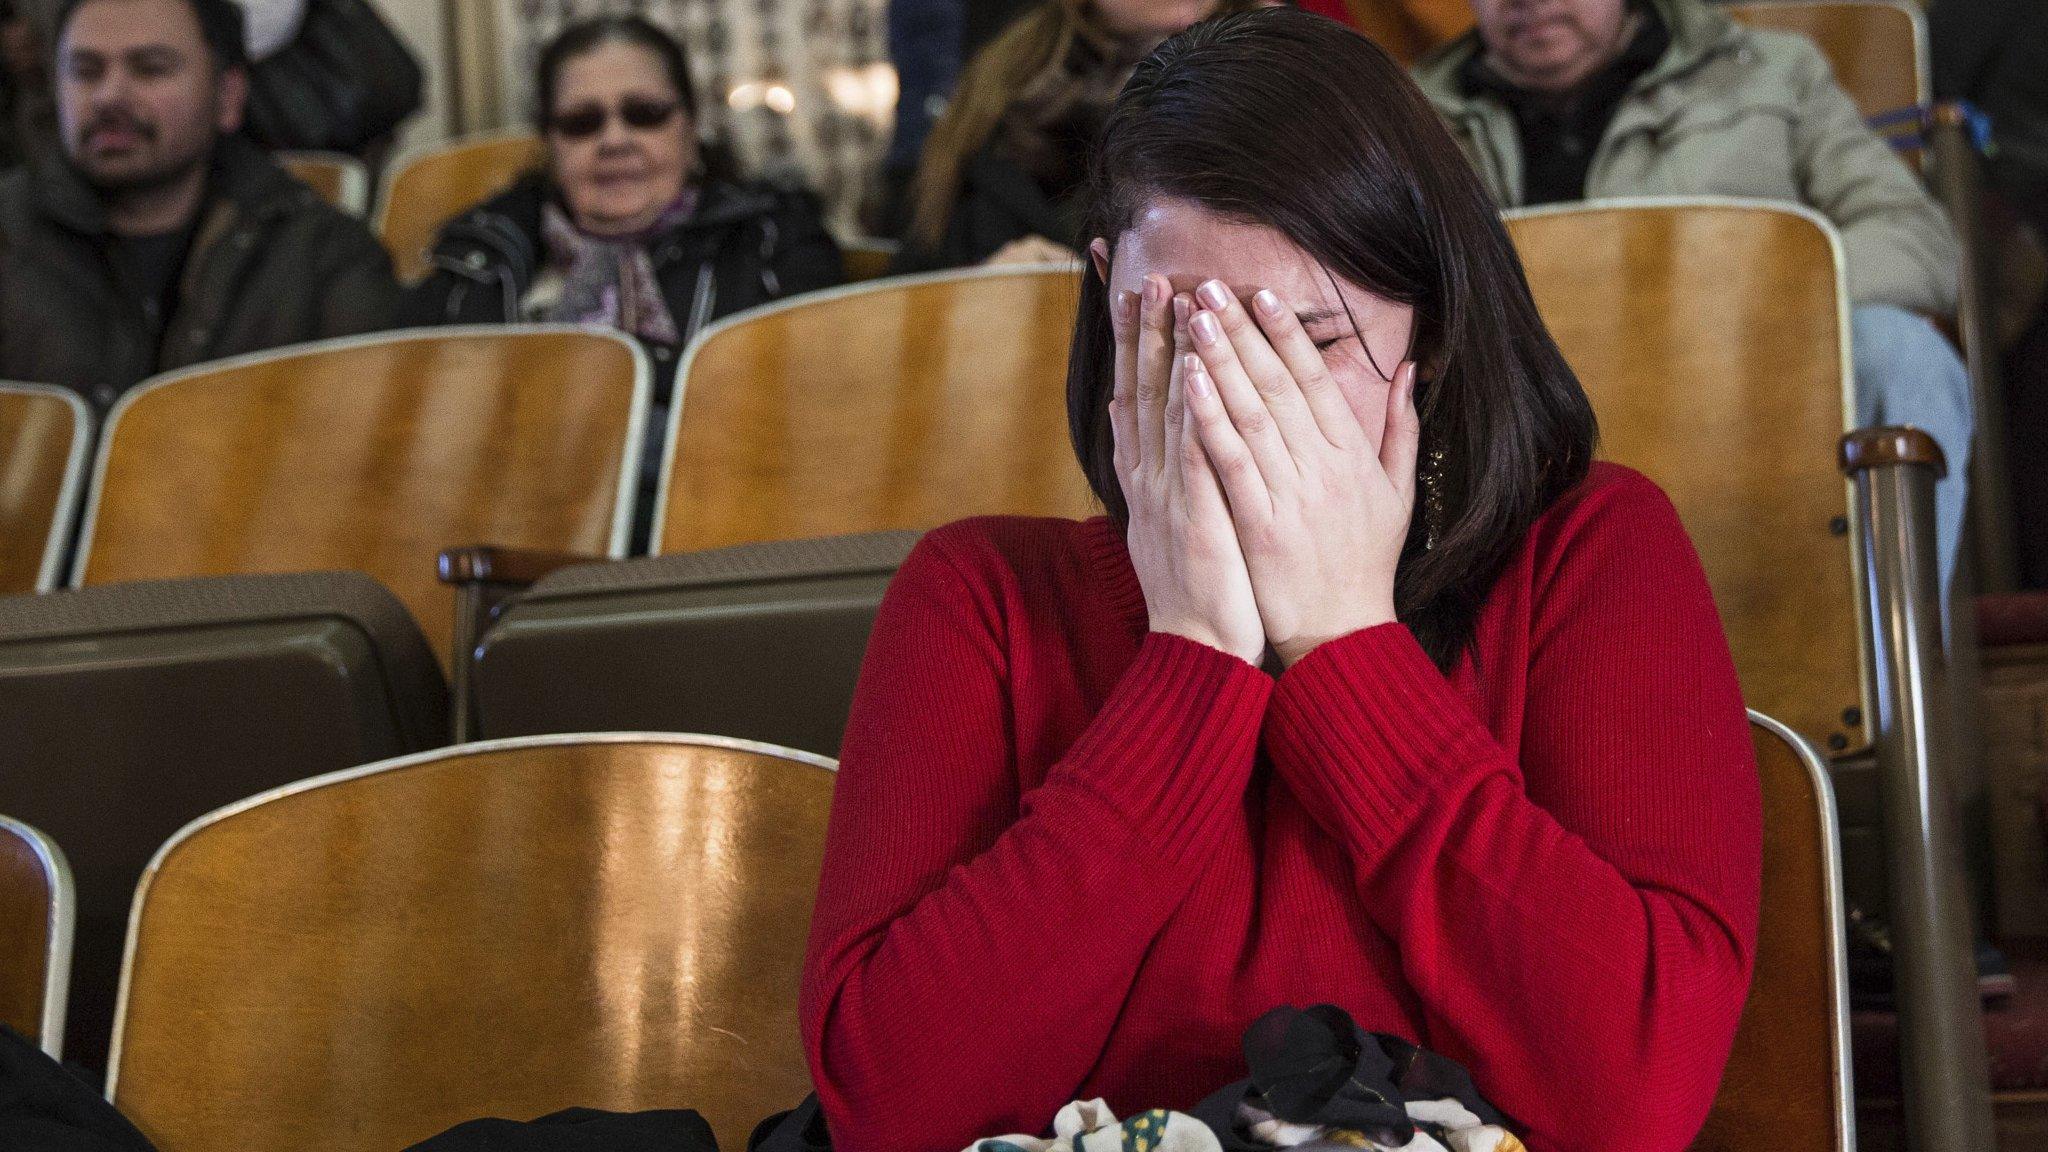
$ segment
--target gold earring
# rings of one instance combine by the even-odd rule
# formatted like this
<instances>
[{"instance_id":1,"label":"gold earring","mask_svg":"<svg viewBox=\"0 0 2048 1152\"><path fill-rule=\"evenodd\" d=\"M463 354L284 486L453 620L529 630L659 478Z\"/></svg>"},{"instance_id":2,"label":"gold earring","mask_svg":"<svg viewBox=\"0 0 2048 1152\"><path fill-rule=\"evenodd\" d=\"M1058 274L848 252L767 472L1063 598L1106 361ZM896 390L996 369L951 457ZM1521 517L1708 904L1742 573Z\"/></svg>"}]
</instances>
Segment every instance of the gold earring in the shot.
<instances>
[{"instance_id":1,"label":"gold earring","mask_svg":"<svg viewBox=\"0 0 2048 1152\"><path fill-rule=\"evenodd\" d=\"M1441 487L1442 471L1445 453L1442 449L1434 449L1427 453L1419 478L1422 500L1422 513L1425 532L1424 548L1426 552L1435 549L1444 513Z\"/></svg>"}]
</instances>

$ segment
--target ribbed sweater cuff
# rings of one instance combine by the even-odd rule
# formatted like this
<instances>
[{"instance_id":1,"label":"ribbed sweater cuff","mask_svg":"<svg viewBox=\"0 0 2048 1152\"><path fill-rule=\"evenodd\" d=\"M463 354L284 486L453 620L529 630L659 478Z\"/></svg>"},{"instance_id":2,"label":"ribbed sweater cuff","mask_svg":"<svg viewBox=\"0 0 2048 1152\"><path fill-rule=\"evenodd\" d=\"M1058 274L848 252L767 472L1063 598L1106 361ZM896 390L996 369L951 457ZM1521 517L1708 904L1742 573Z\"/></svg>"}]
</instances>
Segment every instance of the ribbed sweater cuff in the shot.
<instances>
[{"instance_id":1,"label":"ribbed sweater cuff","mask_svg":"<svg viewBox=\"0 0 2048 1152\"><path fill-rule=\"evenodd\" d=\"M1403 624L1387 624L1356 632L1319 646L1287 670L1279 680L1267 718L1267 745L1276 769L1313 808L1324 811L1361 862L1374 859L1402 835L1433 794L1485 761L1479 751L1491 737Z\"/></svg>"},{"instance_id":2,"label":"ribbed sweater cuff","mask_svg":"<svg viewBox=\"0 0 2048 1152\"><path fill-rule=\"evenodd\" d=\"M1136 658L1089 727L1069 750L1050 780L1078 784L1107 802L1139 836L1156 846L1162 859L1174 865L1193 863L1242 800L1252 768L1262 721L1273 690L1273 679L1258 668L1213 648L1172 634L1148 633Z\"/></svg>"}]
</instances>

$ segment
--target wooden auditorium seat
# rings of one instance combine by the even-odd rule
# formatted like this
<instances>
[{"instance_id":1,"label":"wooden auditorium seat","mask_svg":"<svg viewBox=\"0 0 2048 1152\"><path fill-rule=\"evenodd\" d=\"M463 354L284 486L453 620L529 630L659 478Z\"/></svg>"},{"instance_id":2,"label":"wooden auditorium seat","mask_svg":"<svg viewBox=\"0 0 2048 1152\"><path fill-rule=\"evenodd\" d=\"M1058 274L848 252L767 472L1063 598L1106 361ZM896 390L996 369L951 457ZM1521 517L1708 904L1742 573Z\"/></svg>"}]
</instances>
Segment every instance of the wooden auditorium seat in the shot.
<instances>
[{"instance_id":1,"label":"wooden auditorium seat","mask_svg":"<svg viewBox=\"0 0 2048 1152\"><path fill-rule=\"evenodd\" d=\"M678 400L672 407L654 535L656 553L688 552L733 544L898 529L923 530L966 516L991 512L1086 517L1094 505L1068 439L1065 393L1067 359L1079 282L1071 268L997 268L893 278L802 297L722 320L697 337L679 368Z\"/></svg>"},{"instance_id":2,"label":"wooden auditorium seat","mask_svg":"<svg viewBox=\"0 0 2048 1152\"><path fill-rule=\"evenodd\" d=\"M1692 1148L1695 1152L1749 1152L1764 1132L1779 1146L1814 1152L1851 1152L1855 1145L1851 1106L1848 999L1839 850L1832 790L1818 750L1787 727L1753 710L1749 713L1763 796L1764 830L1762 907L1751 988L1714 1108Z\"/></svg>"},{"instance_id":3,"label":"wooden auditorium seat","mask_svg":"<svg viewBox=\"0 0 2048 1152\"><path fill-rule=\"evenodd\" d=\"M1931 98L1925 19L1920 6L1910 0L1759 0L1726 5L1729 15L1745 25L1801 34L1812 40L1827 59L1839 84L1867 118L1927 104Z\"/></svg>"},{"instance_id":4,"label":"wooden auditorium seat","mask_svg":"<svg viewBox=\"0 0 2048 1152\"><path fill-rule=\"evenodd\" d=\"M55 843L37 829L0 814L0 1025L8 1026L55 1058L62 1055L67 983L70 969L75 892L66 859Z\"/></svg>"},{"instance_id":5,"label":"wooden auditorium seat","mask_svg":"<svg viewBox=\"0 0 2048 1152\"><path fill-rule=\"evenodd\" d=\"M647 361L635 342L614 333L578 327L501 327L422 330L297 346L155 378L126 394L108 419L72 582L79 586L202 575L335 570L365 571L391 589L416 617L446 663L451 641L452 599L436 580L436 558L441 549L477 542L615 556L624 555L648 399Z\"/></svg>"},{"instance_id":6,"label":"wooden auditorium seat","mask_svg":"<svg viewBox=\"0 0 2048 1152\"><path fill-rule=\"evenodd\" d=\"M30 384L0 383L0 595L45 591L58 586L62 578L62 557L83 492L92 424L90 412L82 398L70 389Z\"/></svg>"},{"instance_id":7,"label":"wooden auditorium seat","mask_svg":"<svg viewBox=\"0 0 2048 1152\"><path fill-rule=\"evenodd\" d=\"M1983 1068L1964 1057L1983 1041L1971 1002L1950 1009L1969 974L1968 928L1958 929L1946 895L1928 903L1911 894L1960 882L1961 851L1949 799L1969 781L1947 724L1899 720L1908 708L1946 716L1951 692L1941 662L1938 592L1917 558L1933 550L1931 504L1912 512L1895 495L1932 482L1940 452L1923 432L1895 428L1849 437L1847 309L1839 241L1828 222L1800 207L1742 200L1643 199L1510 212L1508 223L1544 319L1594 401L1605 456L1642 470L1667 490L1698 549L1728 634L1748 702L1832 751L1850 903L1888 914L1895 939L1926 961L1913 970L1943 993L1916 1016L1957 1058L1919 1061L1909 1080L1918 1100L1957 1102L1946 1121L1975 1126ZM1838 458L1865 496L1849 501Z\"/></svg>"},{"instance_id":8,"label":"wooden auditorium seat","mask_svg":"<svg viewBox=\"0 0 2048 1152\"><path fill-rule=\"evenodd\" d=\"M276 153L274 159L294 177L309 186L328 203L353 216L364 217L369 210L370 184L368 170L361 160L343 153L302 151Z\"/></svg>"},{"instance_id":9,"label":"wooden auditorium seat","mask_svg":"<svg viewBox=\"0 0 2048 1152\"><path fill-rule=\"evenodd\" d=\"M524 131L476 135L454 140L401 162L389 172L379 204L376 230L390 254L401 283L417 280L428 271L427 256L443 224L487 199L545 160L544 144L539 137Z\"/></svg>"},{"instance_id":10,"label":"wooden auditorium seat","mask_svg":"<svg viewBox=\"0 0 2048 1152\"><path fill-rule=\"evenodd\" d=\"M809 1092L797 1021L798 986L833 786L831 761L782 749L711 737L614 734L492 742L402 759L300 782L222 809L188 827L162 848L138 892L109 1097L162 1152L390 1152L484 1115L527 1119L572 1105L616 1111L695 1107L727 1148L743 1148L751 1125Z\"/></svg>"},{"instance_id":11,"label":"wooden auditorium seat","mask_svg":"<svg viewBox=\"0 0 2048 1152\"><path fill-rule=\"evenodd\" d=\"M1600 423L1601 455L1644 472L1670 495L1702 559L1726 628L1748 704L1837 752L1865 744L1855 568L1847 534L1848 495L1834 461L1847 419L1848 336L1838 241L1832 228L1810 211L1772 203L1691 198L1598 203L1511 211L1507 223L1545 323L1586 389Z\"/></svg>"},{"instance_id":12,"label":"wooden auditorium seat","mask_svg":"<svg viewBox=\"0 0 2048 1152\"><path fill-rule=\"evenodd\" d=\"M403 607L372 579L352 572L183 579L0 599L0 811L37 825L69 850L78 908L68 1012L67 1055L86 1068L104 1067L129 908L135 886L154 850L184 823L232 800L309 775L421 750L444 742L448 728L446 687L434 654Z\"/></svg>"}]
</instances>

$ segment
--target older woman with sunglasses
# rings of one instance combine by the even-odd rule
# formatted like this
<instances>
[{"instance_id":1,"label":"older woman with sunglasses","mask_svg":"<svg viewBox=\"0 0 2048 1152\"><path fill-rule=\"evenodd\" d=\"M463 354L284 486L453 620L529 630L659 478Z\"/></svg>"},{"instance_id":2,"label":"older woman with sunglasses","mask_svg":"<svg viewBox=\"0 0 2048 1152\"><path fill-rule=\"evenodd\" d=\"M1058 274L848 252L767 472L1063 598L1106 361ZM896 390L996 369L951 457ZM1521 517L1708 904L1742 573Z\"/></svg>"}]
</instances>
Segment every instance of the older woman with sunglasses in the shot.
<instances>
[{"instance_id":1,"label":"older woman with sunglasses","mask_svg":"<svg viewBox=\"0 0 2048 1152\"><path fill-rule=\"evenodd\" d=\"M641 339L658 367L657 405L666 405L678 352L700 328L717 317L787 295L834 285L842 278L839 254L811 194L736 181L721 147L700 144L684 51L672 37L642 18L595 18L568 27L543 50L537 105L549 163L497 197L446 225L432 253L434 271L410 293L405 319L414 324L546 321L610 324Z\"/></svg>"}]
</instances>

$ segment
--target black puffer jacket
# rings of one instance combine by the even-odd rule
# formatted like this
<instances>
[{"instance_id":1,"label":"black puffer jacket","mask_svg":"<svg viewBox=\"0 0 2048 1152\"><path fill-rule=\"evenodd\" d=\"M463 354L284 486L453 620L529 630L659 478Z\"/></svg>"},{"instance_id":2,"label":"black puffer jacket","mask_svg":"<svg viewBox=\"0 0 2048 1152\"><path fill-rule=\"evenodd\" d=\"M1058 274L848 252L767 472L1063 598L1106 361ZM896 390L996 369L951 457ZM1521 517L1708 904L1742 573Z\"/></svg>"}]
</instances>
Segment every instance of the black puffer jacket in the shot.
<instances>
[{"instance_id":1,"label":"black puffer jacket","mask_svg":"<svg viewBox=\"0 0 2048 1152\"><path fill-rule=\"evenodd\" d=\"M777 299L838 284L844 276L838 247L825 229L818 200L808 193L785 191L763 185L716 182L707 187L692 218L650 242L651 262L684 345L711 320ZM408 294L401 320L411 326L506 323L522 320L520 301L532 287L546 257L542 236L543 208L552 191L545 175L527 175L502 194L444 226L431 255L434 271ZM648 347L657 369L657 404L664 403L671 389L678 348Z\"/></svg>"}]
</instances>

